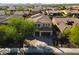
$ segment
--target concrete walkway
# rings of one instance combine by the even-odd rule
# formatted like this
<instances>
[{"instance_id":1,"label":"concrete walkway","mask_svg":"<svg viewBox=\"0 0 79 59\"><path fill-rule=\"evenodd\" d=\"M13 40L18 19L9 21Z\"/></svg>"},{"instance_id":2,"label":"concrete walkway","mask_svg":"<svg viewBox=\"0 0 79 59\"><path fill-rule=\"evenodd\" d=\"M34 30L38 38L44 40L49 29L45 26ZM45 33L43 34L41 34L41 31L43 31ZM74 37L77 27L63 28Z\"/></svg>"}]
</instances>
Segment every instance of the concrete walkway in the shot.
<instances>
[{"instance_id":1,"label":"concrete walkway","mask_svg":"<svg viewBox=\"0 0 79 59\"><path fill-rule=\"evenodd\" d=\"M59 54L66 55L79 55L79 48L60 48L58 49L62 51L60 52L64 52Z\"/></svg>"},{"instance_id":2,"label":"concrete walkway","mask_svg":"<svg viewBox=\"0 0 79 59\"><path fill-rule=\"evenodd\" d=\"M79 55L79 48L58 48L50 46L49 46L54 52L56 55Z\"/></svg>"},{"instance_id":3,"label":"concrete walkway","mask_svg":"<svg viewBox=\"0 0 79 59\"><path fill-rule=\"evenodd\" d=\"M39 49L38 48L30 48L29 46L28 48L0 48L0 55L4 55L9 53L11 53L12 50L15 53L19 55L19 53L21 54L21 53L23 53L22 51L25 51L27 53L27 52L37 53L37 52L40 52L40 53L48 53L49 54L49 53L52 53L56 55L79 55L79 48L56 48L57 47L47 46L48 47L43 49L42 48L39 48ZM25 49L27 49L25 50ZM21 50L23 50L21 51ZM19 51L19 52L18 52Z\"/></svg>"}]
</instances>

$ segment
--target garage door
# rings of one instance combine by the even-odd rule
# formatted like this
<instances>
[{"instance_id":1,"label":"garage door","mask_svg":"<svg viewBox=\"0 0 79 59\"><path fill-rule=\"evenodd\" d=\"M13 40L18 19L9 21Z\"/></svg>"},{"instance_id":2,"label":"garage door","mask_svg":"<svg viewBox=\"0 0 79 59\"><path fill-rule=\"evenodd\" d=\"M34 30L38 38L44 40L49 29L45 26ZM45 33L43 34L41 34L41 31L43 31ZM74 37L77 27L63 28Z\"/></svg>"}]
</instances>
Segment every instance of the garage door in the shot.
<instances>
[{"instance_id":1,"label":"garage door","mask_svg":"<svg viewBox=\"0 0 79 59\"><path fill-rule=\"evenodd\" d=\"M50 32L43 32L42 31L41 36L50 36Z\"/></svg>"}]
</instances>

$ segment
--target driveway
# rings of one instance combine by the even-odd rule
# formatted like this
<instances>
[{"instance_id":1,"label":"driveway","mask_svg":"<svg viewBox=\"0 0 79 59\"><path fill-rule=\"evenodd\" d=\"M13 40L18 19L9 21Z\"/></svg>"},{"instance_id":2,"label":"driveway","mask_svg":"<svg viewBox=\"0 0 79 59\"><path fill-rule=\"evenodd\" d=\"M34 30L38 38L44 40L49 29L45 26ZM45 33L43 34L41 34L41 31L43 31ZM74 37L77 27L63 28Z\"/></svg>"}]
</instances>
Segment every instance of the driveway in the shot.
<instances>
[{"instance_id":1,"label":"driveway","mask_svg":"<svg viewBox=\"0 0 79 59\"><path fill-rule=\"evenodd\" d=\"M42 36L41 37L37 37L35 38L46 43L51 46L53 45L53 41L52 37L48 37Z\"/></svg>"}]
</instances>

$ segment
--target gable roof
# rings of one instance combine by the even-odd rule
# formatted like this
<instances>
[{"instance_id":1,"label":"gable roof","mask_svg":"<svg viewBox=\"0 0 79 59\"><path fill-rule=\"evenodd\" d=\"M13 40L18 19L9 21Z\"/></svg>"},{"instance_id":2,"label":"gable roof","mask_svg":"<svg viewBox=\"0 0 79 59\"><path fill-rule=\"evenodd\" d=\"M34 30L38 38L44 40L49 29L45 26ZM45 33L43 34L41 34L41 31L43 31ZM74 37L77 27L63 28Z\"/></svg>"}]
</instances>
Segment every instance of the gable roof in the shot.
<instances>
[{"instance_id":1,"label":"gable roof","mask_svg":"<svg viewBox=\"0 0 79 59\"><path fill-rule=\"evenodd\" d=\"M62 13L62 11L56 10L57 11L53 10L50 10L47 12L52 13Z\"/></svg>"},{"instance_id":2,"label":"gable roof","mask_svg":"<svg viewBox=\"0 0 79 59\"><path fill-rule=\"evenodd\" d=\"M74 13L79 14L79 11L77 10L65 10L62 12L67 13L72 13L70 14Z\"/></svg>"},{"instance_id":3,"label":"gable roof","mask_svg":"<svg viewBox=\"0 0 79 59\"><path fill-rule=\"evenodd\" d=\"M23 11L18 11L14 12L14 15L23 15L24 14Z\"/></svg>"},{"instance_id":4,"label":"gable roof","mask_svg":"<svg viewBox=\"0 0 79 59\"><path fill-rule=\"evenodd\" d=\"M0 15L5 15L5 13L2 9L0 12Z\"/></svg>"},{"instance_id":5,"label":"gable roof","mask_svg":"<svg viewBox=\"0 0 79 59\"><path fill-rule=\"evenodd\" d=\"M50 18L46 15L40 14L41 13L37 14L36 14L30 17L34 20L32 21L34 21L38 23L52 23Z\"/></svg>"},{"instance_id":6,"label":"gable roof","mask_svg":"<svg viewBox=\"0 0 79 59\"><path fill-rule=\"evenodd\" d=\"M66 29L69 29L73 26L79 24L79 19L77 18L53 18L52 23L53 21L53 25L54 24L58 27L61 32L62 32ZM67 22L75 22L71 25L68 25Z\"/></svg>"},{"instance_id":7,"label":"gable roof","mask_svg":"<svg viewBox=\"0 0 79 59\"><path fill-rule=\"evenodd\" d=\"M6 23L6 22L10 16L0 16L0 24L5 23Z\"/></svg>"}]
</instances>

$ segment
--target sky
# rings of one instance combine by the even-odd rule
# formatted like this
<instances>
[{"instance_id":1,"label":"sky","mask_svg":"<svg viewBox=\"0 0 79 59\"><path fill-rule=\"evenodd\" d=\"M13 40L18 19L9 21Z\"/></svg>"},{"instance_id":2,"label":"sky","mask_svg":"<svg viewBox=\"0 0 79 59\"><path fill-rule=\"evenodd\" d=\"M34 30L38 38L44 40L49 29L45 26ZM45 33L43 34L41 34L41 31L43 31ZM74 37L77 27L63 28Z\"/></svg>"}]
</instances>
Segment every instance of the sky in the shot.
<instances>
[{"instance_id":1,"label":"sky","mask_svg":"<svg viewBox=\"0 0 79 59\"><path fill-rule=\"evenodd\" d=\"M44 3L48 4L53 3L57 4L62 3L78 3L79 1L79 0L0 0L0 3Z\"/></svg>"}]
</instances>

